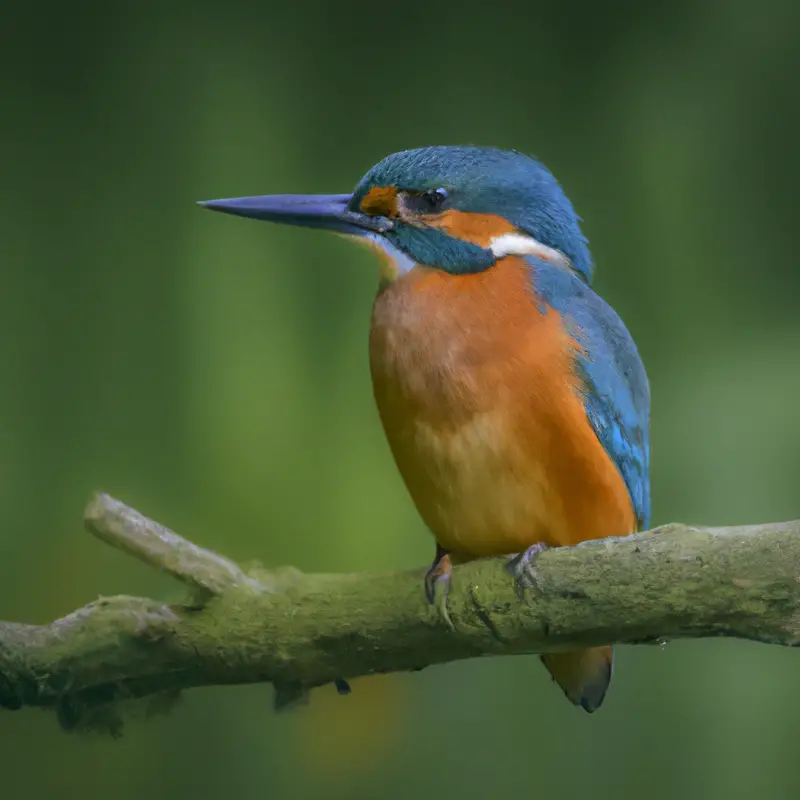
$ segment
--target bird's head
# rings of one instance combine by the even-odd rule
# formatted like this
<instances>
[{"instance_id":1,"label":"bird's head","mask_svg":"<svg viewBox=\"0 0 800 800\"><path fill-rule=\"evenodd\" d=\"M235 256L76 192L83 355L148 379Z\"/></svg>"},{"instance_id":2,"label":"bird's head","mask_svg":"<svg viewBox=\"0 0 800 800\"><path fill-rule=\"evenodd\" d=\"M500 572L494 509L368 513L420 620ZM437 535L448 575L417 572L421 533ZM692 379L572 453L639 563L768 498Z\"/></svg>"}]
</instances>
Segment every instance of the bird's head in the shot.
<instances>
[{"instance_id":1,"label":"bird's head","mask_svg":"<svg viewBox=\"0 0 800 800\"><path fill-rule=\"evenodd\" d=\"M276 222L328 229L379 244L390 257L389 279L405 273L417 264L442 269L455 275L484 271L506 255L532 255L568 266L589 283L592 273L591 257L575 211L553 175L537 161L518 152L471 146L433 146L393 153L371 168L350 195L273 195L206 201L200 205L222 212Z\"/></svg>"}]
</instances>

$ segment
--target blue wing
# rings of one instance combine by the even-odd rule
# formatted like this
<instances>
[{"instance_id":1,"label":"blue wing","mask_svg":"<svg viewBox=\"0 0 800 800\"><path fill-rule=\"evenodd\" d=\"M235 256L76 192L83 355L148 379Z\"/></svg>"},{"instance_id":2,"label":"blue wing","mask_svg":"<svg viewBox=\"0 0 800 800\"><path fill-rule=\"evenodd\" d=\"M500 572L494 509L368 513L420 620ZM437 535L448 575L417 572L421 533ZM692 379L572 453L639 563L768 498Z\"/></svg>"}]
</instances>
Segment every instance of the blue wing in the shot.
<instances>
[{"instance_id":1,"label":"blue wing","mask_svg":"<svg viewBox=\"0 0 800 800\"><path fill-rule=\"evenodd\" d=\"M575 275L561 268L531 258L535 290L540 299L548 305L561 312L574 337L582 346L587 355L578 357L578 367L584 383L584 402L590 422L601 443L620 471L629 492L640 530L646 530L650 523L649 440L650 393L646 373L631 335L614 310Z\"/></svg>"}]
</instances>

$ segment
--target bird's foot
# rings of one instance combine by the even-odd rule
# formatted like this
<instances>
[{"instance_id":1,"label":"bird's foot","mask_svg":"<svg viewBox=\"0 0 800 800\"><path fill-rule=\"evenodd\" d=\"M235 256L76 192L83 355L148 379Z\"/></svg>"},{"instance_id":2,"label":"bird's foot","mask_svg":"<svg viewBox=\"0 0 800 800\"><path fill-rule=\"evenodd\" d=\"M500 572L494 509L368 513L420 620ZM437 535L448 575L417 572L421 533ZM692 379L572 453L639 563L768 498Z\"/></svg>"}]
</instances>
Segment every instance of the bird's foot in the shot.
<instances>
[{"instance_id":1,"label":"bird's foot","mask_svg":"<svg viewBox=\"0 0 800 800\"><path fill-rule=\"evenodd\" d=\"M523 596L526 589L539 589L538 577L534 566L536 559L540 553L549 547L540 541L520 553L510 556L507 566L508 570L514 578L518 593Z\"/></svg>"},{"instance_id":2,"label":"bird's foot","mask_svg":"<svg viewBox=\"0 0 800 800\"><path fill-rule=\"evenodd\" d=\"M428 602L436 607L440 617L451 630L456 630L450 618L447 605L452 568L451 556L437 544L436 554L432 564L425 576L424 582L426 595Z\"/></svg>"}]
</instances>

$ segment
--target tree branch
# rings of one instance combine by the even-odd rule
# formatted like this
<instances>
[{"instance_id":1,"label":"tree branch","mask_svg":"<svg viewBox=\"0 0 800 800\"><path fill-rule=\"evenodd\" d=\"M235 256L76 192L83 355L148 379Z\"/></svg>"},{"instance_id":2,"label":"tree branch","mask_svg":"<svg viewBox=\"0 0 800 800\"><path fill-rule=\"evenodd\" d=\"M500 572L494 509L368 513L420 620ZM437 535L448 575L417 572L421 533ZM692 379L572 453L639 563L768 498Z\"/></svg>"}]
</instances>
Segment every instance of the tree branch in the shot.
<instances>
[{"instance_id":1,"label":"tree branch","mask_svg":"<svg viewBox=\"0 0 800 800\"><path fill-rule=\"evenodd\" d=\"M528 654L607 643L652 643L668 639L729 636L795 647L800 641L800 521L730 528L701 528L672 524L632 537L604 540L545 551L535 562L539 586L520 599L501 559L487 559L455 567L448 606L455 630L449 629L424 599L421 570L376 574L304 574L292 568L248 572L223 557L195 545L108 496L98 494L86 509L85 522L90 533L144 562L170 573L192 589L192 602L169 605L154 600L122 596L101 598L46 626L0 622L0 706L10 709L32 706L56 709L63 728L100 724L118 731L118 718L110 712L126 699L148 697L171 700L182 689L207 685L273 682L278 707L303 698L307 689L344 677L408 670L484 655Z\"/></svg>"}]
</instances>

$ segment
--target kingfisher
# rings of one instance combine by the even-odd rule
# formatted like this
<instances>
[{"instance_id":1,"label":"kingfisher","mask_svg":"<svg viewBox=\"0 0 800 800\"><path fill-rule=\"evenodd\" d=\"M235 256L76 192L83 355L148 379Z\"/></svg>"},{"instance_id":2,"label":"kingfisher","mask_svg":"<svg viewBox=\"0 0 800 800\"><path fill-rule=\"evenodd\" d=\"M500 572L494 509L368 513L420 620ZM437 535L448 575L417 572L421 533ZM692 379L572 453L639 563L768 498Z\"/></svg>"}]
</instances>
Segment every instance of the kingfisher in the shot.
<instances>
[{"instance_id":1,"label":"kingfisher","mask_svg":"<svg viewBox=\"0 0 800 800\"><path fill-rule=\"evenodd\" d=\"M426 595L447 616L446 596L453 563L504 555L520 586L535 582L535 558L544 549L647 530L650 516L649 451L650 392L647 375L632 337L617 313L591 288L594 263L578 215L555 177L541 162L518 151L475 146L430 146L393 153L371 168L350 194L320 195L283 194L202 201L200 206L237 216L333 231L370 246L380 254L380 280L371 315L369 359L374 398L391 453L416 509L436 540L436 553L424 583ZM542 654L543 664L571 702L590 713L601 707L613 673L613 645Z\"/></svg>"}]
</instances>

